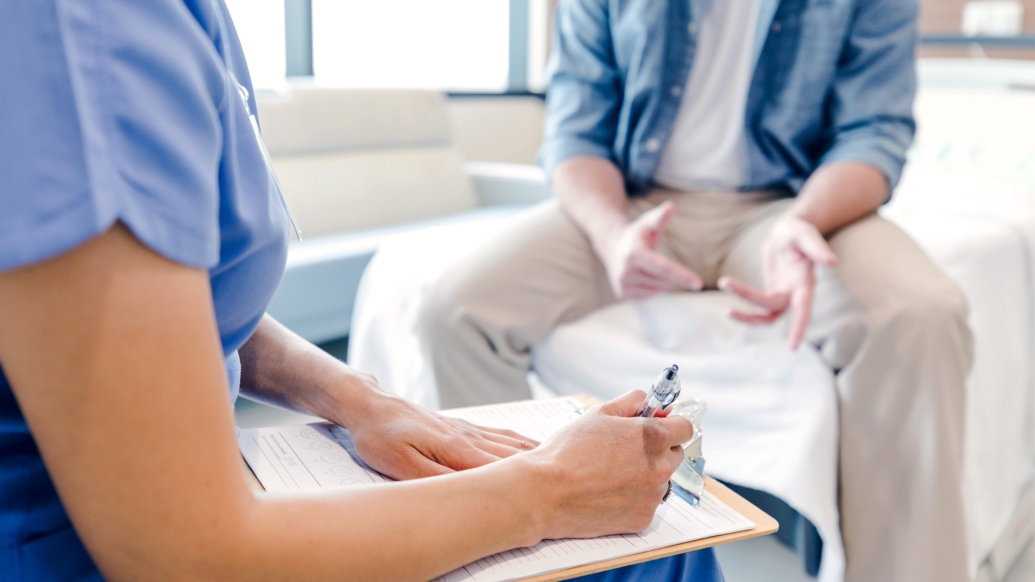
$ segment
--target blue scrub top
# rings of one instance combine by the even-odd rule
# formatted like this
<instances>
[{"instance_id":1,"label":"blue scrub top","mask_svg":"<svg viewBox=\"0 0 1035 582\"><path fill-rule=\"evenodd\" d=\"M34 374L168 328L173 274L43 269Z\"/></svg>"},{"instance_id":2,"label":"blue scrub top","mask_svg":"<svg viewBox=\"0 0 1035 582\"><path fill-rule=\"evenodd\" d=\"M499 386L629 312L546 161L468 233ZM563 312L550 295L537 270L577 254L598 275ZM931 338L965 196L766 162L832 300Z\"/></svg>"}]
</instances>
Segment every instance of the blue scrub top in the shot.
<instances>
[{"instance_id":1,"label":"blue scrub top","mask_svg":"<svg viewBox=\"0 0 1035 582\"><path fill-rule=\"evenodd\" d=\"M240 369L235 353L255 329L281 277L286 257L288 222L282 197L267 167L252 119L255 103L248 70L237 34L222 0L67 0L0 2L0 272L39 262L71 249L122 221L147 247L176 262L210 271L213 304L234 396ZM7 580L97 580L101 578L69 522L4 374L0 367L0 578Z\"/></svg>"}]
</instances>

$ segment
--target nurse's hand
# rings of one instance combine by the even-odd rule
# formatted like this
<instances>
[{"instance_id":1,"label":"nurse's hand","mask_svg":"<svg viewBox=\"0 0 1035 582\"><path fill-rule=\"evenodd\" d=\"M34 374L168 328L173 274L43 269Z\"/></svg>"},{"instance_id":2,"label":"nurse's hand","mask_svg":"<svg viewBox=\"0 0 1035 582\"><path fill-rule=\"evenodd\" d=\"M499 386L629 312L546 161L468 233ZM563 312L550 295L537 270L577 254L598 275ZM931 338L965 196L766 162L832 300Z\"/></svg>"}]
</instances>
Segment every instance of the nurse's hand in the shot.
<instances>
[{"instance_id":1,"label":"nurse's hand","mask_svg":"<svg viewBox=\"0 0 1035 582\"><path fill-rule=\"evenodd\" d=\"M383 391L374 376L350 367L311 344L266 315L250 339L240 350L242 366L241 392L254 399L328 420L349 429L360 457L374 469L397 480L413 479L455 472L478 467L538 446L537 442L510 431L475 426L467 422L439 415Z\"/></svg>"},{"instance_id":2,"label":"nurse's hand","mask_svg":"<svg viewBox=\"0 0 1035 582\"><path fill-rule=\"evenodd\" d=\"M449 417L427 410L401 398L382 393L375 396L366 414L350 423L349 429L359 456L374 469L397 480L413 479L445 474L481 466L538 447L538 442L508 430L476 426L466 421Z\"/></svg>"},{"instance_id":3,"label":"nurse's hand","mask_svg":"<svg viewBox=\"0 0 1035 582\"><path fill-rule=\"evenodd\" d=\"M640 532L648 527L668 488L669 480L683 459L682 444L693 437L693 425L683 417L649 418L634 417L646 395L641 391L634 391L602 405L595 407L554 435L536 450L521 458L519 462L530 463L534 473L535 491L539 498L533 506L543 508L542 520L546 525L545 539L581 537Z\"/></svg>"}]
</instances>

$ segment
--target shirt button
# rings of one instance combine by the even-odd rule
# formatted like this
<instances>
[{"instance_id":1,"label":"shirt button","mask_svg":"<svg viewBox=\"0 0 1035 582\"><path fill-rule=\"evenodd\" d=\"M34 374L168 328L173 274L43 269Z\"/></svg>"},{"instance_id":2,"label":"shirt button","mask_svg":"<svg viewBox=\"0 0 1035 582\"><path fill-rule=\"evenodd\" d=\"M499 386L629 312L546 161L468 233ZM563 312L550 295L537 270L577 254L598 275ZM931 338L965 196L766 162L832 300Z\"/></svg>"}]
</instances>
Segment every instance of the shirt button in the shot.
<instances>
[{"instance_id":1,"label":"shirt button","mask_svg":"<svg viewBox=\"0 0 1035 582\"><path fill-rule=\"evenodd\" d=\"M681 86L676 85L671 88L670 92L673 97L677 97L680 96L682 90Z\"/></svg>"},{"instance_id":2,"label":"shirt button","mask_svg":"<svg viewBox=\"0 0 1035 582\"><path fill-rule=\"evenodd\" d=\"M692 36L696 36L698 32L699 28L699 26L697 22L690 22L688 26L688 33Z\"/></svg>"},{"instance_id":3,"label":"shirt button","mask_svg":"<svg viewBox=\"0 0 1035 582\"><path fill-rule=\"evenodd\" d=\"M650 153L656 153L660 150L661 146L661 142L656 138L651 138L645 143L646 150Z\"/></svg>"},{"instance_id":4,"label":"shirt button","mask_svg":"<svg viewBox=\"0 0 1035 582\"><path fill-rule=\"evenodd\" d=\"M778 20L772 24L771 29L772 33L780 33L782 28L781 24Z\"/></svg>"}]
</instances>

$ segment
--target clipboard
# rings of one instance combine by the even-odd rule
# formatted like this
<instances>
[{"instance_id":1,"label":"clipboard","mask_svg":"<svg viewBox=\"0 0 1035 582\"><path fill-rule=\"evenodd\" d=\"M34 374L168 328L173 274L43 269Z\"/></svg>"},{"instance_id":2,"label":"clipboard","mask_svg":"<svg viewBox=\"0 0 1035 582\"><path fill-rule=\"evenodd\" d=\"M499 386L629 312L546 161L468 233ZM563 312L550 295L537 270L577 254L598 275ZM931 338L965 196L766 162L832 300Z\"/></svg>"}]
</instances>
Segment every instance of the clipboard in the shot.
<instances>
[{"instance_id":1,"label":"clipboard","mask_svg":"<svg viewBox=\"0 0 1035 582\"><path fill-rule=\"evenodd\" d=\"M617 558L552 572L524 579L523 582L550 582L570 579L699 550L730 543L773 534L779 529L776 520L719 482L709 477L705 477L705 489L733 509L757 525L752 529L733 533L715 536ZM263 486L242 457L241 461L244 475L249 487L255 491L264 491ZM591 396L581 395L576 398L588 406L599 404L599 400Z\"/></svg>"}]
</instances>

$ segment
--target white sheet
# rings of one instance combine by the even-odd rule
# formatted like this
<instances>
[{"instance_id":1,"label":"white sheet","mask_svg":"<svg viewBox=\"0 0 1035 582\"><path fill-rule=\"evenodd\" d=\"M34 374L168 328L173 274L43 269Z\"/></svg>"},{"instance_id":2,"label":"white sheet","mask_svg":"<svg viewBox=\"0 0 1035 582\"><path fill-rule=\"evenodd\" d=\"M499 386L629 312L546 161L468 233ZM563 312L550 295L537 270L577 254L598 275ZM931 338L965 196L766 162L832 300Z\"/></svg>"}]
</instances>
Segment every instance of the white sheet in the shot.
<instances>
[{"instance_id":1,"label":"white sheet","mask_svg":"<svg viewBox=\"0 0 1035 582\"><path fill-rule=\"evenodd\" d=\"M534 369L545 385L560 394L590 393L607 400L634 388L647 388L663 367L679 364L684 396L707 400L710 409L704 418L704 453L708 475L773 494L807 517L817 528L824 541L819 581L834 582L843 578L844 562L837 504L837 404L832 374L813 349L805 348L796 353L788 350L783 329L746 327L729 319L726 313L734 300L717 292L664 295L646 301L619 303L597 311L575 324L559 327L548 340L534 350Z\"/></svg>"}]
</instances>

